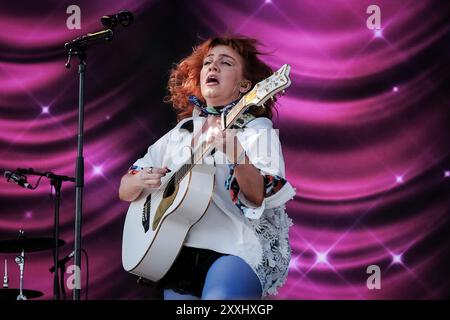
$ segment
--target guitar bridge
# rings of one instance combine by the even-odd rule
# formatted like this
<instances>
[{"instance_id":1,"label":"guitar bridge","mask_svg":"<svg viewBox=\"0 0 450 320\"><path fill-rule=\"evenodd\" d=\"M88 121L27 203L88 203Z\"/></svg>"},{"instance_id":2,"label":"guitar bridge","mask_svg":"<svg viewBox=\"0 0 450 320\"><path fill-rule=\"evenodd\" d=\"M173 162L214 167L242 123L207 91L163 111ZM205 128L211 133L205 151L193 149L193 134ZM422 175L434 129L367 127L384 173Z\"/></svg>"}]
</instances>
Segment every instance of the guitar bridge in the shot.
<instances>
[{"instance_id":1,"label":"guitar bridge","mask_svg":"<svg viewBox=\"0 0 450 320\"><path fill-rule=\"evenodd\" d=\"M149 229L150 219L151 201L151 193L147 198L145 202L143 207L142 218L142 225L144 229L144 232L147 232Z\"/></svg>"}]
</instances>

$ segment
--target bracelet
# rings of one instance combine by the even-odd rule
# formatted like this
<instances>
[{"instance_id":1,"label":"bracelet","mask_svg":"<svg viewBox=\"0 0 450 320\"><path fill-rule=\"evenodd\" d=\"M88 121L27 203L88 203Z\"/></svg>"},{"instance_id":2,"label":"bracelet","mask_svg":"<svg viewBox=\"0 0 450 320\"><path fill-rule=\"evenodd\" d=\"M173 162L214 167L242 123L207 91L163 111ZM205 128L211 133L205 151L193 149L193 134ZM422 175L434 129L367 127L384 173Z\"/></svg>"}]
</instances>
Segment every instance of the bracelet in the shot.
<instances>
[{"instance_id":1,"label":"bracelet","mask_svg":"<svg viewBox=\"0 0 450 320\"><path fill-rule=\"evenodd\" d=\"M133 165L133 166L130 167L128 171L128 173L134 175L138 173L138 172L143 170L143 167Z\"/></svg>"}]
</instances>

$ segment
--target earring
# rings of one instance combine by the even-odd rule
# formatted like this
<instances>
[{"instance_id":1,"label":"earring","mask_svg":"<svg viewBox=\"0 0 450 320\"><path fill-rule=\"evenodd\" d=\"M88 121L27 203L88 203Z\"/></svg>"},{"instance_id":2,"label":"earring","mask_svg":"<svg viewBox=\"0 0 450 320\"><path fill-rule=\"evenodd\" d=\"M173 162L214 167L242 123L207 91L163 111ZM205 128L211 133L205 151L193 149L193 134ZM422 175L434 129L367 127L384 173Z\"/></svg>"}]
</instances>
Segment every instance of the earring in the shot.
<instances>
[{"instance_id":1,"label":"earring","mask_svg":"<svg viewBox=\"0 0 450 320\"><path fill-rule=\"evenodd\" d=\"M241 87L246 89L250 89L249 87L251 84L252 83L248 80L243 80L245 81L241 81L240 84Z\"/></svg>"}]
</instances>

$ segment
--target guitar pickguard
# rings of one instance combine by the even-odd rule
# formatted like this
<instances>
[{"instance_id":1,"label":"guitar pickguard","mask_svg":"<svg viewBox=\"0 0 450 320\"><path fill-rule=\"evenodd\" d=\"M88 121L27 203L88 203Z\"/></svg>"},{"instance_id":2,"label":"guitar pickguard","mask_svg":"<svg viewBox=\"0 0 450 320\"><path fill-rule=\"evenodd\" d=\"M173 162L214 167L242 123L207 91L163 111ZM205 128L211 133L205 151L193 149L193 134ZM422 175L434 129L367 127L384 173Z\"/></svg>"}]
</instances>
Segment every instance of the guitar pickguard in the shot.
<instances>
[{"instance_id":1,"label":"guitar pickguard","mask_svg":"<svg viewBox=\"0 0 450 320\"><path fill-rule=\"evenodd\" d=\"M172 180L171 180L164 191L163 198L158 207L154 216L152 226L152 230L155 231L161 220L167 210L173 203L177 194L179 189L179 185Z\"/></svg>"}]
</instances>

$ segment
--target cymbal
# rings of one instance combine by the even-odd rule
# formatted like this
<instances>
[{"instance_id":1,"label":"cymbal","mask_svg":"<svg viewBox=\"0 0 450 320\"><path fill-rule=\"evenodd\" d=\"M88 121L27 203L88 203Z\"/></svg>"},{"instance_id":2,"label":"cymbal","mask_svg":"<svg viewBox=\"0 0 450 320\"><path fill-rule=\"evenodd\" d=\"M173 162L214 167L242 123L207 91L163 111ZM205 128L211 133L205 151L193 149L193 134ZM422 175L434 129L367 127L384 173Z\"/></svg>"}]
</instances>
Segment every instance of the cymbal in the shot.
<instances>
[{"instance_id":1,"label":"cymbal","mask_svg":"<svg viewBox=\"0 0 450 320\"><path fill-rule=\"evenodd\" d=\"M16 300L18 295L19 295L20 291L21 290L13 288L9 288L7 289L0 289L0 300ZM43 296L43 292L32 290L27 289L23 289L23 294L27 299L31 299Z\"/></svg>"},{"instance_id":2,"label":"cymbal","mask_svg":"<svg viewBox=\"0 0 450 320\"><path fill-rule=\"evenodd\" d=\"M18 239L0 240L0 253L20 253L24 248L25 253L51 249L54 247L54 238L26 238L24 239ZM59 239L58 244L59 247L63 246L66 241Z\"/></svg>"}]
</instances>

